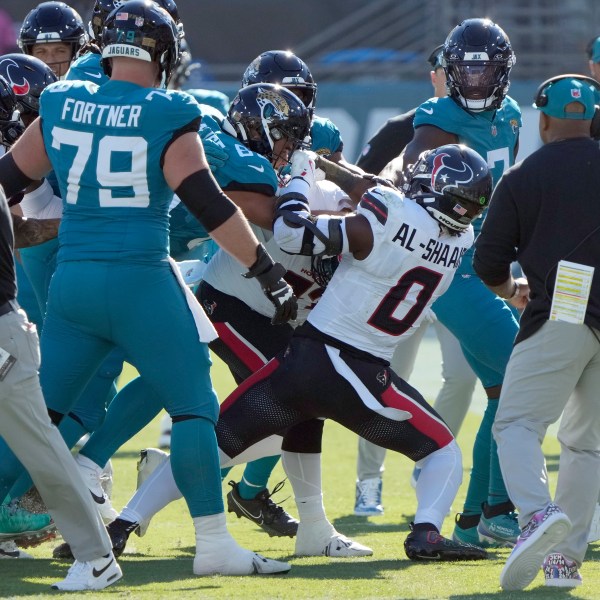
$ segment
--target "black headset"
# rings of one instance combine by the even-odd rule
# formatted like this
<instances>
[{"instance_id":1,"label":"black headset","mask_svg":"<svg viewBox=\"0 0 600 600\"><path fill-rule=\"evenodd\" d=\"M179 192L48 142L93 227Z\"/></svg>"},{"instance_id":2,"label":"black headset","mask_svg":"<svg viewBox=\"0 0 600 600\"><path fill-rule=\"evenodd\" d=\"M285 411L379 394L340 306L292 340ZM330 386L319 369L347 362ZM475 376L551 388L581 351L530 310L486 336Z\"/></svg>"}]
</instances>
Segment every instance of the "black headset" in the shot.
<instances>
[{"instance_id":1,"label":"black headset","mask_svg":"<svg viewBox=\"0 0 600 600\"><path fill-rule=\"evenodd\" d=\"M534 97L534 103L536 108L541 108L547 105L548 101L547 92L548 88L555 83L564 79L576 79L576 80L594 87L600 98L600 83L595 79L589 76L577 74L565 74L563 75L555 76L544 81L538 88ZM600 108L598 105L596 105L596 113Z\"/></svg>"}]
</instances>

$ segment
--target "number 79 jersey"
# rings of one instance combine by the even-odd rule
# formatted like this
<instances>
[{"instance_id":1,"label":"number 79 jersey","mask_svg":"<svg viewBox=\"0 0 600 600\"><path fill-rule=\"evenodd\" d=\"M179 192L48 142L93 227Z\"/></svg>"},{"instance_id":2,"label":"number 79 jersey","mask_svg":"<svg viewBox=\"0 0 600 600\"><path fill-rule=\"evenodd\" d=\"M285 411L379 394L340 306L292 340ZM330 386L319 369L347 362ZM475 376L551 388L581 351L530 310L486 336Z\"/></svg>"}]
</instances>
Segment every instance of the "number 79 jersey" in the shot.
<instances>
[{"instance_id":1,"label":"number 79 jersey","mask_svg":"<svg viewBox=\"0 0 600 600\"><path fill-rule=\"evenodd\" d=\"M59 239L58 262L70 260L108 260L150 262L165 259L168 255L168 209L173 195L162 173L162 161L169 144L182 132L199 130L201 109L191 96L179 92L146 88L128 82L110 81L100 87L91 82L61 81L47 87L41 95L40 114L45 148L58 180L64 207Z\"/></svg>"},{"instance_id":2,"label":"number 79 jersey","mask_svg":"<svg viewBox=\"0 0 600 600\"><path fill-rule=\"evenodd\" d=\"M418 327L432 303L448 288L463 256L473 243L473 231L471 227L458 237L443 231L435 220L420 206L397 191L382 187L370 189L363 197L356 211L369 221L373 234L373 247L367 259L357 260L349 253L344 255L324 294L308 317L308 321L321 332L365 352L389 361L398 343L412 334Z\"/></svg>"}]
</instances>

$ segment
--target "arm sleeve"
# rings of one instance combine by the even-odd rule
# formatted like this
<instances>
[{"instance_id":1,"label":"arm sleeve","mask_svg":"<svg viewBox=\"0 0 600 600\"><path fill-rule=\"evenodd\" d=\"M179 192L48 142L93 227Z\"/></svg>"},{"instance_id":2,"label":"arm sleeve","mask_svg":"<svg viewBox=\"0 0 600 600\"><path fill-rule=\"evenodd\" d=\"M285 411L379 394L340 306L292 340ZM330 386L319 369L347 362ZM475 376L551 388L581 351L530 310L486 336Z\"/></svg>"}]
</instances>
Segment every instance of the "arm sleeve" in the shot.
<instances>
[{"instance_id":1,"label":"arm sleeve","mask_svg":"<svg viewBox=\"0 0 600 600\"><path fill-rule=\"evenodd\" d=\"M389 162L399 155L412 138L414 133L413 125L413 121L415 110L394 118L387 121L369 141L363 151L356 164L367 173L380 173Z\"/></svg>"},{"instance_id":2,"label":"arm sleeve","mask_svg":"<svg viewBox=\"0 0 600 600\"><path fill-rule=\"evenodd\" d=\"M516 260L516 249L519 244L519 219L517 207L507 177L502 177L493 192L489 208L480 233L475 242L475 251L473 261L474 270L484 283L491 286L496 286L505 282L510 277L510 264Z\"/></svg>"},{"instance_id":3,"label":"arm sleeve","mask_svg":"<svg viewBox=\"0 0 600 600\"><path fill-rule=\"evenodd\" d=\"M208 169L202 169L188 176L179 186L175 192L188 209L200 222L209 233L221 225L236 213L237 209L236 205L225 195Z\"/></svg>"}]
</instances>

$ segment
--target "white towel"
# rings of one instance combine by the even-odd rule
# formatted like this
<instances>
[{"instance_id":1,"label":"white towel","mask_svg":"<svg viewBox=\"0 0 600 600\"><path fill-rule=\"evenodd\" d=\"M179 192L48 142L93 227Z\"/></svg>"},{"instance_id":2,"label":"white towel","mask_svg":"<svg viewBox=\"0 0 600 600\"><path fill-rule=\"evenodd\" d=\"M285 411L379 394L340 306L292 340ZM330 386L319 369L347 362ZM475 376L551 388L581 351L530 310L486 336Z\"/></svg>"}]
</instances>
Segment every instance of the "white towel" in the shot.
<instances>
[{"instance_id":1,"label":"white towel","mask_svg":"<svg viewBox=\"0 0 600 600\"><path fill-rule=\"evenodd\" d=\"M180 272L176 262L169 256L169 263L176 278L181 287L184 291L188 305L192 313L197 329L200 341L204 343L208 343L218 337L217 332L205 313L202 307L186 284Z\"/></svg>"}]
</instances>

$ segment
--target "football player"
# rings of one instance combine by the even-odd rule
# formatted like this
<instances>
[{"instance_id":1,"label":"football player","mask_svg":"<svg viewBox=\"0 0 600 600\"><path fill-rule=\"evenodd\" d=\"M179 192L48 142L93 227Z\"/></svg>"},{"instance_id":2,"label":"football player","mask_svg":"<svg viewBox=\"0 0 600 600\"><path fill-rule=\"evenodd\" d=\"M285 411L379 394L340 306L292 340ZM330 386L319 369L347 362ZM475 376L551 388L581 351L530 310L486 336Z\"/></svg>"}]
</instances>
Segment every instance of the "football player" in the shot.
<instances>
[{"instance_id":1,"label":"football player","mask_svg":"<svg viewBox=\"0 0 600 600\"><path fill-rule=\"evenodd\" d=\"M21 27L18 38L18 44L23 53L36 57L48 64L58 78L63 79L70 65L88 39L84 24L78 12L63 2L56 1L42 2L27 14Z\"/></svg>"},{"instance_id":2,"label":"football player","mask_svg":"<svg viewBox=\"0 0 600 600\"><path fill-rule=\"evenodd\" d=\"M295 298L281 277L283 268L274 263L250 230L240 212L216 185L204 158L198 131L201 110L191 96L159 88L167 83L179 53L179 35L174 19L154 2L130 0L109 15L103 33L103 64L112 79L100 88L87 82L58 82L41 96L40 116L0 162L0 182L10 195L54 166L64 200L57 271L53 276L42 340L44 361L40 374L51 417L57 424L75 402L89 377L115 345L122 349L161 397L174 418L172 459L175 478L184 494L198 534L194 574L238 574L286 572L290 565L265 559L238 546L226 530L214 430L218 407L210 378L207 342L215 335L212 326L180 283L176 269L168 260L168 210L173 188L225 250L232 252L252 277L257 277L277 305L276 318L284 322L295 316ZM71 569L66 581L92 578L91 570Z\"/></svg>"},{"instance_id":3,"label":"football player","mask_svg":"<svg viewBox=\"0 0 600 600\"><path fill-rule=\"evenodd\" d=\"M475 18L465 20L448 34L442 53L442 62L446 75L449 95L442 98L431 98L418 108L414 119L415 135L398 161L397 177L402 178L402 171L415 162L423 151L447 143L463 143L479 153L489 165L495 184L506 169L514 163L517 151L521 116L517 103L507 95L511 70L516 60L507 34L489 19ZM447 293L432 306L437 317L460 341L465 355L486 391L488 403L473 449L473 468L463 511L457 518L454 534L456 539L471 543L513 545L519 533L519 527L501 475L496 448L491 432L505 369L518 327L517 319L508 304L488 290L473 271L471 251L465 258ZM477 234L481 225L480 219L474 225Z\"/></svg>"}]
</instances>

